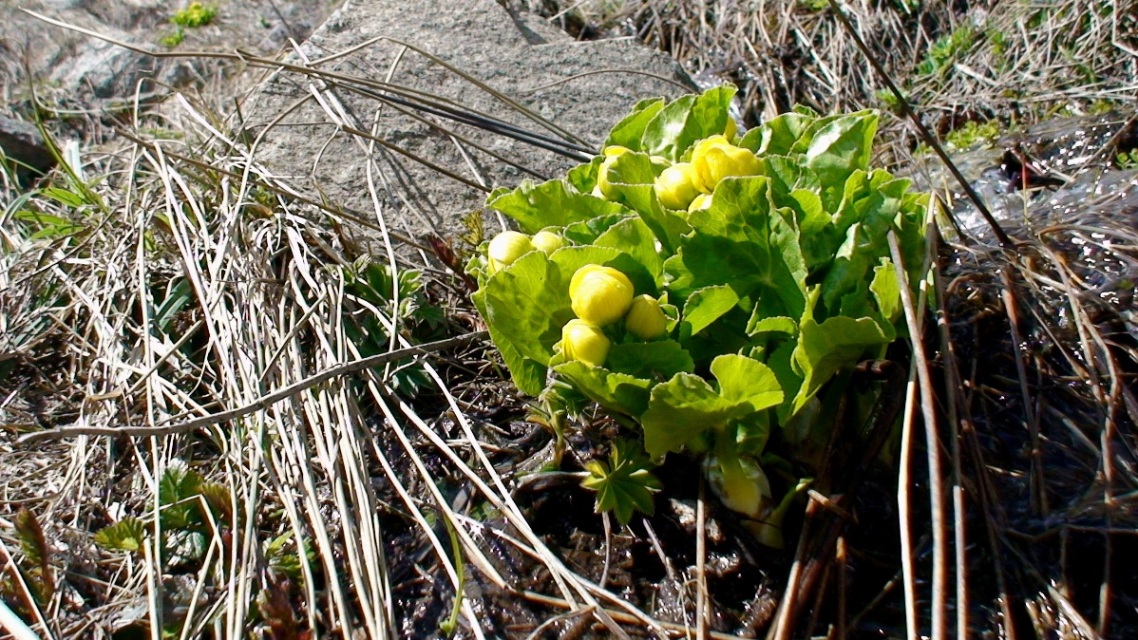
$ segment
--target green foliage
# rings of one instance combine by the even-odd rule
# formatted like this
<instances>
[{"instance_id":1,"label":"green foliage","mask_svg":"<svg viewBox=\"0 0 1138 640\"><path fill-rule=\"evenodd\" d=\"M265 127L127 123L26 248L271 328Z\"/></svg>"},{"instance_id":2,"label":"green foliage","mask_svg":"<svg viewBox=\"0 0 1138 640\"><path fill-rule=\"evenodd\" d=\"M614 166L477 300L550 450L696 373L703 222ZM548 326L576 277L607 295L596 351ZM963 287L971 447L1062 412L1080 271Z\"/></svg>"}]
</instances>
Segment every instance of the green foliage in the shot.
<instances>
[{"instance_id":1,"label":"green foliage","mask_svg":"<svg viewBox=\"0 0 1138 640\"><path fill-rule=\"evenodd\" d=\"M952 147L959 150L969 149L980 144L989 144L999 137L1002 129L1000 123L994 120L981 123L970 119L963 125L948 133L945 138L945 142Z\"/></svg>"},{"instance_id":2,"label":"green foliage","mask_svg":"<svg viewBox=\"0 0 1138 640\"><path fill-rule=\"evenodd\" d=\"M720 88L673 102L645 101L615 127L607 141L629 150L605 161L605 193L596 192L599 159L570 170L566 179L492 193L488 204L515 219L527 234L553 226L568 244L550 253L528 251L506 267L490 270L482 251L467 266L480 285L473 298L518 387L552 407L579 408L581 395L637 430L642 439L613 449L618 459L588 463L592 485L599 490L597 510L614 510L622 522L651 505L632 477L631 451L644 450L653 462L671 453L716 451L713 462L734 497L723 496L727 504L753 518L774 507L755 462L764 452L773 432L790 423L825 430L834 425L809 425L817 395L865 357L878 357L905 330L900 311L900 286L887 243L889 233L897 235L908 268L907 283L917 283L925 250L924 215L928 197L908 192L909 183L868 165L879 116L871 111L824 117L804 108L784 114L743 135L734 148L726 138L707 139L724 131L731 89ZM571 359L561 347L562 327L574 317L569 284L576 270L586 265L603 265L622 271L638 294L658 300L667 319L665 336L643 341L625 329L623 319L599 328L612 345L601 367ZM654 179L670 162L706 163L738 156L740 146L757 156L752 175L725 174L713 187L709 207L686 213L660 206Z\"/></svg>"},{"instance_id":3,"label":"green foliage","mask_svg":"<svg viewBox=\"0 0 1138 640\"><path fill-rule=\"evenodd\" d=\"M15 566L20 573L25 584L36 604L41 607L49 605L55 592L55 579L50 565L51 551L41 526L34 513L25 508L16 513L13 522L20 549L23 556ZM13 593L17 592L15 584L6 575L0 582L0 594Z\"/></svg>"},{"instance_id":4,"label":"green foliage","mask_svg":"<svg viewBox=\"0 0 1138 640\"><path fill-rule=\"evenodd\" d=\"M979 33L970 25L962 25L951 33L941 37L930 46L925 58L917 67L916 73L920 75L937 75L949 68L977 42Z\"/></svg>"},{"instance_id":5,"label":"green foliage","mask_svg":"<svg viewBox=\"0 0 1138 640\"><path fill-rule=\"evenodd\" d=\"M232 524L231 496L227 487L218 483L207 482L200 473L192 469L183 460L175 459L170 461L159 478L157 519L162 535L162 556L167 566L179 566L192 565L201 561L205 554L209 540L221 527L229 528ZM97 532L95 536L96 543L106 548L138 553L153 530L153 513L145 519L129 516Z\"/></svg>"},{"instance_id":6,"label":"green foliage","mask_svg":"<svg viewBox=\"0 0 1138 640\"><path fill-rule=\"evenodd\" d=\"M310 540L304 539L300 544L294 543L294 537L292 531L287 531L267 542L264 549L264 554L266 561L271 568L287 577L294 582L299 582L302 578L302 564L315 562L316 552Z\"/></svg>"},{"instance_id":7,"label":"green foliage","mask_svg":"<svg viewBox=\"0 0 1138 640\"><path fill-rule=\"evenodd\" d=\"M94 539L97 544L107 549L135 552L141 551L145 540L148 537L145 522L137 518L128 516L113 525L103 528L96 533Z\"/></svg>"},{"instance_id":8,"label":"green foliage","mask_svg":"<svg viewBox=\"0 0 1138 640\"><path fill-rule=\"evenodd\" d=\"M174 48L183 42L186 36L184 28L179 26L159 38L159 44L168 48Z\"/></svg>"},{"instance_id":9,"label":"green foliage","mask_svg":"<svg viewBox=\"0 0 1138 640\"><path fill-rule=\"evenodd\" d=\"M1132 150L1128 151L1120 151L1116 156L1116 163L1119 169L1129 170L1138 169L1138 150Z\"/></svg>"},{"instance_id":10,"label":"green foliage","mask_svg":"<svg viewBox=\"0 0 1138 640\"><path fill-rule=\"evenodd\" d=\"M217 15L217 7L210 5L204 5L200 2L195 1L171 16L170 22L175 28L159 38L159 44L168 48L176 47L184 41L186 36L186 29L199 28L210 24Z\"/></svg>"},{"instance_id":11,"label":"green foliage","mask_svg":"<svg viewBox=\"0 0 1138 640\"><path fill-rule=\"evenodd\" d=\"M399 332L408 337L434 338L441 329L445 319L442 310L428 301L423 290L420 272L413 270L401 270L393 277L387 264L375 262L366 256L345 269L345 331L364 358L389 351L391 347L391 333L385 321L394 321ZM392 389L410 396L428 385L428 379L420 366L411 365L394 368L391 379Z\"/></svg>"}]
</instances>

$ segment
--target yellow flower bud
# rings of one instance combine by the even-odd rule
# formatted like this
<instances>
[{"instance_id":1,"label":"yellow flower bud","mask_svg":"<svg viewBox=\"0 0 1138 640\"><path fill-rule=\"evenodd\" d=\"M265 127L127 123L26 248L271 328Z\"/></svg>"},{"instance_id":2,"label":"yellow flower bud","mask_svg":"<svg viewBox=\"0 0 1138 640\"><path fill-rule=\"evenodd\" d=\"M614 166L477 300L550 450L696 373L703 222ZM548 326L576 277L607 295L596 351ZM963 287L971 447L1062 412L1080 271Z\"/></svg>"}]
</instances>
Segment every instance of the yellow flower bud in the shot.
<instances>
[{"instance_id":1,"label":"yellow flower bud","mask_svg":"<svg viewBox=\"0 0 1138 640\"><path fill-rule=\"evenodd\" d=\"M565 241L561 236L549 231L540 231L533 236L531 240L533 247L546 254L550 254L565 245Z\"/></svg>"},{"instance_id":2,"label":"yellow flower bud","mask_svg":"<svg viewBox=\"0 0 1138 640\"><path fill-rule=\"evenodd\" d=\"M718 135L705 139L697 144L693 150L691 162L695 169L697 188L706 193L712 193L720 180L727 177L757 175L761 170L761 162L751 151L730 144L724 136Z\"/></svg>"},{"instance_id":3,"label":"yellow flower bud","mask_svg":"<svg viewBox=\"0 0 1138 640\"><path fill-rule=\"evenodd\" d=\"M489 244L487 253L492 273L509 265L525 254L535 249L530 237L522 233L514 231L504 231L495 236Z\"/></svg>"},{"instance_id":4,"label":"yellow flower bud","mask_svg":"<svg viewBox=\"0 0 1138 640\"><path fill-rule=\"evenodd\" d=\"M713 199L711 194L701 193L693 199L688 208L688 213L710 208L712 204Z\"/></svg>"},{"instance_id":5,"label":"yellow flower bud","mask_svg":"<svg viewBox=\"0 0 1138 640\"><path fill-rule=\"evenodd\" d=\"M598 190L604 198L612 200L615 196L615 192L609 179L608 175L609 171L618 158L622 155L631 151L625 147L619 146L609 146L604 149L603 154L606 157L598 169L596 185L593 196Z\"/></svg>"},{"instance_id":6,"label":"yellow flower bud","mask_svg":"<svg viewBox=\"0 0 1138 640\"><path fill-rule=\"evenodd\" d=\"M572 319L563 326L561 348L566 361L580 361L593 366L599 366L603 365L612 344L599 327L581 319Z\"/></svg>"},{"instance_id":7,"label":"yellow flower bud","mask_svg":"<svg viewBox=\"0 0 1138 640\"><path fill-rule=\"evenodd\" d=\"M695 184L696 178L693 166L689 163L676 163L663 171L655 180L655 190L662 205L668 209L677 210L686 209L699 192Z\"/></svg>"},{"instance_id":8,"label":"yellow flower bud","mask_svg":"<svg viewBox=\"0 0 1138 640\"><path fill-rule=\"evenodd\" d=\"M631 305L634 292L633 287L627 276L613 268L596 265L587 265L578 269L571 279L569 291L572 308L577 317L598 326L605 326L623 317Z\"/></svg>"},{"instance_id":9,"label":"yellow flower bud","mask_svg":"<svg viewBox=\"0 0 1138 640\"><path fill-rule=\"evenodd\" d=\"M643 294L634 298L625 319L625 329L641 339L647 341L655 340L663 336L666 331L666 318L657 300L648 294Z\"/></svg>"},{"instance_id":10,"label":"yellow flower bud","mask_svg":"<svg viewBox=\"0 0 1138 640\"><path fill-rule=\"evenodd\" d=\"M710 485L725 506L752 519L762 517L772 506L772 493L768 478L760 466L752 460L731 453L729 457L708 456L704 462Z\"/></svg>"},{"instance_id":11,"label":"yellow flower bud","mask_svg":"<svg viewBox=\"0 0 1138 640\"><path fill-rule=\"evenodd\" d=\"M729 141L734 141L736 138L737 128L737 124L734 118L729 115L727 121L724 132L724 137Z\"/></svg>"}]
</instances>

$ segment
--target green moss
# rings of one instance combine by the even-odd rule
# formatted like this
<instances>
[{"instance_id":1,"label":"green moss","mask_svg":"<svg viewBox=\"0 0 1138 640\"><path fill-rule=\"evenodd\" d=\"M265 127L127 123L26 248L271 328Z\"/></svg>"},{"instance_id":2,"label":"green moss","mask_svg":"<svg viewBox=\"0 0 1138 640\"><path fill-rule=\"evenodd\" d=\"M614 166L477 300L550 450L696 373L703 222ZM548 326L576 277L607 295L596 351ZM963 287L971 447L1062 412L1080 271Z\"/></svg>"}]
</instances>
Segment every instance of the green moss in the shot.
<instances>
[{"instance_id":1,"label":"green moss","mask_svg":"<svg viewBox=\"0 0 1138 640\"><path fill-rule=\"evenodd\" d=\"M995 121L980 123L973 121L968 121L962 126L948 133L944 139L947 145L959 150L967 149L982 144L989 144L1000 136L1000 124Z\"/></svg>"},{"instance_id":2,"label":"green moss","mask_svg":"<svg viewBox=\"0 0 1138 640\"><path fill-rule=\"evenodd\" d=\"M168 33L159 39L159 44L165 47L171 48L175 47L183 42L185 38L184 28L178 27L173 31Z\"/></svg>"},{"instance_id":3,"label":"green moss","mask_svg":"<svg viewBox=\"0 0 1138 640\"><path fill-rule=\"evenodd\" d=\"M177 12L171 17L171 21L174 25L185 28L195 28L205 26L211 23L217 12L216 6L206 6L199 2L192 2L185 8Z\"/></svg>"}]
</instances>

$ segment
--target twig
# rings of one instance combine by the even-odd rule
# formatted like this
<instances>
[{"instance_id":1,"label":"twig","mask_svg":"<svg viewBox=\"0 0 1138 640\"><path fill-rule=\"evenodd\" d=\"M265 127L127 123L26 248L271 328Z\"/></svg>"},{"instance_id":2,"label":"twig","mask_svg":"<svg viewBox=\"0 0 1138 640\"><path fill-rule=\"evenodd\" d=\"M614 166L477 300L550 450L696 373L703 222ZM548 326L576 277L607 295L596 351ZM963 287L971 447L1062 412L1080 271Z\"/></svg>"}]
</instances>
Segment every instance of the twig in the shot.
<instances>
[{"instance_id":1,"label":"twig","mask_svg":"<svg viewBox=\"0 0 1138 640\"><path fill-rule=\"evenodd\" d=\"M338 377L362 371L408 357L445 350L486 336L486 331L477 331L447 339L410 347L372 356L334 367L313 375L243 406L178 423L153 426L79 427L69 427L27 434L17 439L21 445L84 435L117 437L121 436L144 437L155 437L181 433L235 419L267 408L298 393Z\"/></svg>"},{"instance_id":2,"label":"twig","mask_svg":"<svg viewBox=\"0 0 1138 640\"><path fill-rule=\"evenodd\" d=\"M932 640L946 639L947 581L947 543L943 480L941 466L935 406L936 400L923 341L923 333L912 298L902 256L895 233L891 229L888 234L888 241L893 261L901 284L900 291L911 342L921 395L921 405L925 426L933 548L933 572L931 609L932 615Z\"/></svg>"},{"instance_id":3,"label":"twig","mask_svg":"<svg viewBox=\"0 0 1138 640\"><path fill-rule=\"evenodd\" d=\"M697 563L696 567L697 593L696 622L697 640L706 640L708 636L710 613L710 603L706 577L706 483L704 474L700 474L696 519L696 545Z\"/></svg>"}]
</instances>

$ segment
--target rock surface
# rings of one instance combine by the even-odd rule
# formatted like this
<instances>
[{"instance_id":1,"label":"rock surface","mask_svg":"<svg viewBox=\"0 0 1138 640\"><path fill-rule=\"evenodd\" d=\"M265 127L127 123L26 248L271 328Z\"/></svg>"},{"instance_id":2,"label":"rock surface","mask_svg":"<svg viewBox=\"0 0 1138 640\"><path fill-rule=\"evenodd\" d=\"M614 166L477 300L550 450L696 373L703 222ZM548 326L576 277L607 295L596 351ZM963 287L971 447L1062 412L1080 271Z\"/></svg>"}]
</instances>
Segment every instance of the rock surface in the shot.
<instances>
[{"instance_id":1,"label":"rock surface","mask_svg":"<svg viewBox=\"0 0 1138 640\"><path fill-rule=\"evenodd\" d=\"M551 138L574 138L591 153L598 152L607 131L641 99L660 96L673 97L689 91L690 81L673 60L627 39L580 43L531 14L512 14L492 0L453 3L448 0L420 0L412 12L402 0L349 0L300 48L309 61L344 52L352 52L320 65L321 70L429 93L458 105L464 111L475 110ZM255 155L279 176L304 189L307 196L349 209L374 222L382 214L389 228L416 239L433 232L448 238L462 232L461 216L482 206L486 192L474 186L513 186L526 178L540 179L559 175L578 161L512 139L433 116L416 120L392 104L336 86L320 85L316 78L282 70L260 87L243 109L248 134L260 137ZM400 44L426 51L568 131L570 136L560 136L454 71ZM512 166L450 136L426 120L459 133L463 138L520 164L530 171ZM397 152L344 130L372 131ZM452 178L408 156L420 157L461 177ZM369 181L375 186L376 198L371 197ZM320 103L312 97L319 89Z\"/></svg>"},{"instance_id":2,"label":"rock surface","mask_svg":"<svg viewBox=\"0 0 1138 640\"><path fill-rule=\"evenodd\" d=\"M338 5L341 0L252 0L208 2L218 10L209 25L184 29L184 40L176 46L165 46L160 41L175 30L170 18L190 1L168 2L164 0L22 0L17 3L5 3L4 20L0 21L0 88L3 104L11 110L28 102L30 80L40 98L50 106L82 110L103 108L118 101L130 100L137 89L145 93L161 89L153 83L138 83L150 79L175 88L211 77L215 62L204 59L156 58L122 48L80 32L55 26L33 16L30 12L154 52L241 49L267 55L285 48L289 38L301 41Z\"/></svg>"}]
</instances>

